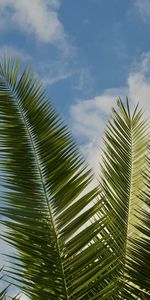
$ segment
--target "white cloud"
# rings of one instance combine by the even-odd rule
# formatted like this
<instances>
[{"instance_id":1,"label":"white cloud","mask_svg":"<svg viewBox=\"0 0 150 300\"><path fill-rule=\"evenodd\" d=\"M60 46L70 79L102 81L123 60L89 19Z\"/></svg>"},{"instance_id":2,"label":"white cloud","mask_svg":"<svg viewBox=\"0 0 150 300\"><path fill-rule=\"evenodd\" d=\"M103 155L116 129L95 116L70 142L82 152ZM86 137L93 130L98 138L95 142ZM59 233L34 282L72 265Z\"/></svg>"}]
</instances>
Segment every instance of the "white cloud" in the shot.
<instances>
[{"instance_id":1,"label":"white cloud","mask_svg":"<svg viewBox=\"0 0 150 300\"><path fill-rule=\"evenodd\" d=\"M150 112L150 53L146 53L148 54L143 55L140 63L135 66L133 70L129 73L126 85L125 87L114 88L105 90L103 93L90 99L77 101L73 106L72 104L70 111L72 123L72 129L75 135L81 138L82 136L82 142L81 149L84 154L97 175L97 172L99 172L99 164L101 156L100 149L102 145L102 138L106 122L106 121L110 115L112 106L115 106L116 100L119 96L124 100L127 95L131 103L135 105L139 102L144 107L146 112Z\"/></svg>"},{"instance_id":2,"label":"white cloud","mask_svg":"<svg viewBox=\"0 0 150 300\"><path fill-rule=\"evenodd\" d=\"M70 110L72 122L72 127L74 134L83 138L83 143L81 147L81 150L87 158L91 166L97 174L98 166L100 159L100 141L102 138L105 125L107 119L111 112L111 107L115 105L115 101L119 96L123 96L126 92L122 87L121 89L108 89L102 94L91 99L85 100L81 100L72 106Z\"/></svg>"},{"instance_id":3,"label":"white cloud","mask_svg":"<svg viewBox=\"0 0 150 300\"><path fill-rule=\"evenodd\" d=\"M150 1L148 0L135 0L135 8L137 9L141 16L143 20L143 21L147 22L147 21L149 22L150 21L149 17L150 19Z\"/></svg>"},{"instance_id":4,"label":"white cloud","mask_svg":"<svg viewBox=\"0 0 150 300\"><path fill-rule=\"evenodd\" d=\"M58 15L58 11L60 3L60 1L58 0L5 0L0 0L0 26L8 26L9 22L18 29L25 31L25 32L35 34L36 38L43 42L54 44L61 44L65 48L67 48L65 32L64 31L63 26L59 19Z\"/></svg>"},{"instance_id":5,"label":"white cloud","mask_svg":"<svg viewBox=\"0 0 150 300\"><path fill-rule=\"evenodd\" d=\"M134 71L130 72L129 76L128 77L128 83L127 81L128 87L128 94L129 98L134 102L132 103L136 103L139 101L141 105L142 105L144 109L146 114L149 114L150 112L150 52L146 53L147 54L142 55L142 59L141 59L140 63L138 63Z\"/></svg>"}]
</instances>

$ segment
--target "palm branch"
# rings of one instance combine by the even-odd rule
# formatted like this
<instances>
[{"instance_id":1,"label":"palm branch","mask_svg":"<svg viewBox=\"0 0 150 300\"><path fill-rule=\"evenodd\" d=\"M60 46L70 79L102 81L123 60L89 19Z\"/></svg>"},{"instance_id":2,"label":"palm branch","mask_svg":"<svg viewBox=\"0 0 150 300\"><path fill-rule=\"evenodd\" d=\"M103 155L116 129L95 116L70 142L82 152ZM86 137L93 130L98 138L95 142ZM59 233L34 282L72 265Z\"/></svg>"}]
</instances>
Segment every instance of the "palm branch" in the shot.
<instances>
[{"instance_id":1,"label":"palm branch","mask_svg":"<svg viewBox=\"0 0 150 300\"><path fill-rule=\"evenodd\" d=\"M107 260L109 255L113 255L117 260L111 266L114 270L112 277L108 276L105 285L108 286L114 281L114 278L118 278L115 288L109 289L109 297L105 296L99 299L145 299L136 294L135 293L135 277L133 272L131 277L131 272L128 264L132 255L132 262L136 257L136 251L134 251L134 258L133 257L133 242L131 245L130 240L134 238L134 243L137 244L139 233L137 211L140 211L140 216L143 205L143 201L141 199L141 190L148 195L148 186L145 181L144 174L143 174L148 165L146 160L148 141L149 141L148 130L148 122L142 120L143 111L137 107L135 109L132 116L129 107L128 98L125 107L120 99L118 101L118 111L113 109L112 121L109 121L105 132L102 170L101 181L101 186L103 193L103 207L101 210L101 215L109 219L108 224L102 233L104 237L109 235L109 238L107 242L107 250L103 258ZM147 252L147 260L150 259L150 253ZM142 287L142 277L138 277ZM137 246L137 251L140 250L140 242ZM133 270L135 265L131 263ZM147 267L150 268L150 262ZM135 268L135 274L137 271Z\"/></svg>"},{"instance_id":2,"label":"palm branch","mask_svg":"<svg viewBox=\"0 0 150 300\"><path fill-rule=\"evenodd\" d=\"M70 133L57 114L41 88L40 83L35 80L27 68L19 78L18 72L19 68L18 63L11 63L5 59L4 65L0 64L0 95L1 129L0 133L1 153L1 168L4 174L3 179L3 186L5 190L1 212L3 219L1 223L11 230L4 233L3 238L18 250L18 254L8 257L14 264L9 273L12 278L17 280L24 290L33 299L89 299L94 292L94 284L99 277L100 271L95 262L97 255L94 247L87 247L101 230L99 221L94 221L85 226L88 221L97 213L99 205L97 201L93 202L98 193L97 187L85 194L85 190L92 180L92 174L87 168L79 153ZM96 247L101 247L99 241Z\"/></svg>"}]
</instances>

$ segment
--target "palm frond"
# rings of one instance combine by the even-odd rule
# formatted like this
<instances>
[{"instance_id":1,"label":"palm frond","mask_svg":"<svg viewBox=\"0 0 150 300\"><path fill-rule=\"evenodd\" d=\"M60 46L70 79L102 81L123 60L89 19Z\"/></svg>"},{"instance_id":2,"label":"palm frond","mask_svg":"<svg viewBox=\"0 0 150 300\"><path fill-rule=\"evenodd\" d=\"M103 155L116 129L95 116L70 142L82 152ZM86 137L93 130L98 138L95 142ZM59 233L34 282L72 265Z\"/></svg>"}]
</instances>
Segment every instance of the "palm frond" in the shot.
<instances>
[{"instance_id":1,"label":"palm frond","mask_svg":"<svg viewBox=\"0 0 150 300\"><path fill-rule=\"evenodd\" d=\"M0 110L1 124L0 133L1 155L1 168L4 174L3 179L3 186L5 190L3 194L3 202L0 212L3 217L2 223L10 229L3 234L3 239L18 250L18 254L9 255L9 260L14 263L9 272L10 278L17 280L19 286L33 299L67 299L92 299L99 288L100 277L104 272L105 266L97 265L98 254L96 250L104 250L103 240L95 238L102 229L105 219L101 225L98 220L92 218L98 213L100 203L95 200L99 190L96 188L87 193L85 190L92 180L92 176L79 153L70 133L47 99L39 82L35 80L28 68L19 76L19 67L17 63L4 59L4 65L0 64Z\"/></svg>"},{"instance_id":2,"label":"palm frond","mask_svg":"<svg viewBox=\"0 0 150 300\"><path fill-rule=\"evenodd\" d=\"M129 289L126 283L126 268L129 246L129 238L135 238L138 234L136 227L138 220L136 216L136 212L143 204L140 198L141 190L145 189L145 185L143 173L146 167L146 156L148 143L147 122L142 119L143 112L137 106L132 116L129 108L128 99L126 103L127 107L125 107L120 99L118 101L118 107L119 111L113 110L112 120L109 122L105 132L102 170L101 183L103 194L103 208L100 214L109 219L108 226L105 227L102 233L106 242L107 249L104 260L108 258L109 255L113 255L116 260L109 268L114 268L113 277L107 276L106 287L112 284L114 275L118 280L118 288L110 293L109 299L135 299L135 295ZM109 234L109 239L107 238Z\"/></svg>"}]
</instances>

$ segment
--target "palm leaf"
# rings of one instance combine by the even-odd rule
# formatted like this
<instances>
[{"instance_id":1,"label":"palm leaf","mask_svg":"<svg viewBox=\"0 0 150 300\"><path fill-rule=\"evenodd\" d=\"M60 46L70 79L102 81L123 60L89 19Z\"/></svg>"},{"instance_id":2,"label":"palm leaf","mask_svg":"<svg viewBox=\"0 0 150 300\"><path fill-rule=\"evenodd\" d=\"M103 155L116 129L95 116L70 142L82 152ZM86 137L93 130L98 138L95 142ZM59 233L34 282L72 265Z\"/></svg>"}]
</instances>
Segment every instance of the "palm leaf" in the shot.
<instances>
[{"instance_id":1,"label":"palm leaf","mask_svg":"<svg viewBox=\"0 0 150 300\"><path fill-rule=\"evenodd\" d=\"M132 116L129 108L128 99L127 100L127 107L125 107L120 99L118 101L118 107L119 111L113 110L112 120L109 121L105 132L102 170L101 185L103 192L103 208L100 214L109 219L108 225L102 233L106 242L107 250L105 253L104 260L108 259L109 255L113 255L116 259L108 268L115 268L112 277L108 276L105 281L105 285L110 286L109 293L109 297L101 297L101 299L135 299L136 297L131 287L127 282L126 278L128 270L127 266L130 244L129 240L132 238L136 239L139 234L136 226L138 219L136 216L136 212L143 204L141 200L140 201L141 190L145 189L145 185L143 173L146 167L146 157L148 142L147 122L143 121L143 112L137 106ZM117 278L116 285L119 288L113 289L111 293L111 287L114 277ZM134 278L130 278L130 280L134 282ZM107 237L109 234L109 240Z\"/></svg>"},{"instance_id":2,"label":"palm leaf","mask_svg":"<svg viewBox=\"0 0 150 300\"><path fill-rule=\"evenodd\" d=\"M0 133L1 155L1 169L3 173L3 202L0 213L3 217L2 224L10 228L3 235L3 239L18 250L17 254L9 256L9 260L14 264L9 271L10 278L18 280L16 284L20 287L33 299L92 299L100 288L101 274L103 279L105 266L95 263L99 257L98 250L104 251L104 238L96 239L105 223L104 218L102 224L94 217L98 214L100 203L95 200L99 190L94 189L89 192L85 192L86 187L91 183L92 176L79 153L70 133L47 99L40 84L34 78L27 67L20 77L18 63L9 61L5 57L4 64L0 64L0 110L1 124Z\"/></svg>"}]
</instances>

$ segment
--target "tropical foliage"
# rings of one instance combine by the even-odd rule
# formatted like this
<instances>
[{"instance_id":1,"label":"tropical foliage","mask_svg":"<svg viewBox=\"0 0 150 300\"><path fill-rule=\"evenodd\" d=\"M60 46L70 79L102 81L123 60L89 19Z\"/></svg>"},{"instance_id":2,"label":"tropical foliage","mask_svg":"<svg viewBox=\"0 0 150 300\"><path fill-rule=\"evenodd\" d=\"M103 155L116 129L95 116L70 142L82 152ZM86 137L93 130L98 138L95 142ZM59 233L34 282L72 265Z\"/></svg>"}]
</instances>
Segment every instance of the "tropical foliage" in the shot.
<instances>
[{"instance_id":1,"label":"tropical foliage","mask_svg":"<svg viewBox=\"0 0 150 300\"><path fill-rule=\"evenodd\" d=\"M34 77L31 71L27 68L20 74L19 63L5 58L0 67L0 149L3 195L1 201L1 224L7 229L3 231L2 238L17 250L14 254L8 255L9 265L7 272L11 281L33 300L53 300L138 299L150 299L150 284L149 280L150 268L150 208L148 147L149 139L148 122L143 120L143 111L137 107L131 115L128 99L125 106L119 98L117 102L117 110L113 109L111 118L104 133L103 160L100 173L100 179L96 188L92 188L93 175L80 154L68 129L55 111L42 86Z\"/></svg>"}]
</instances>

